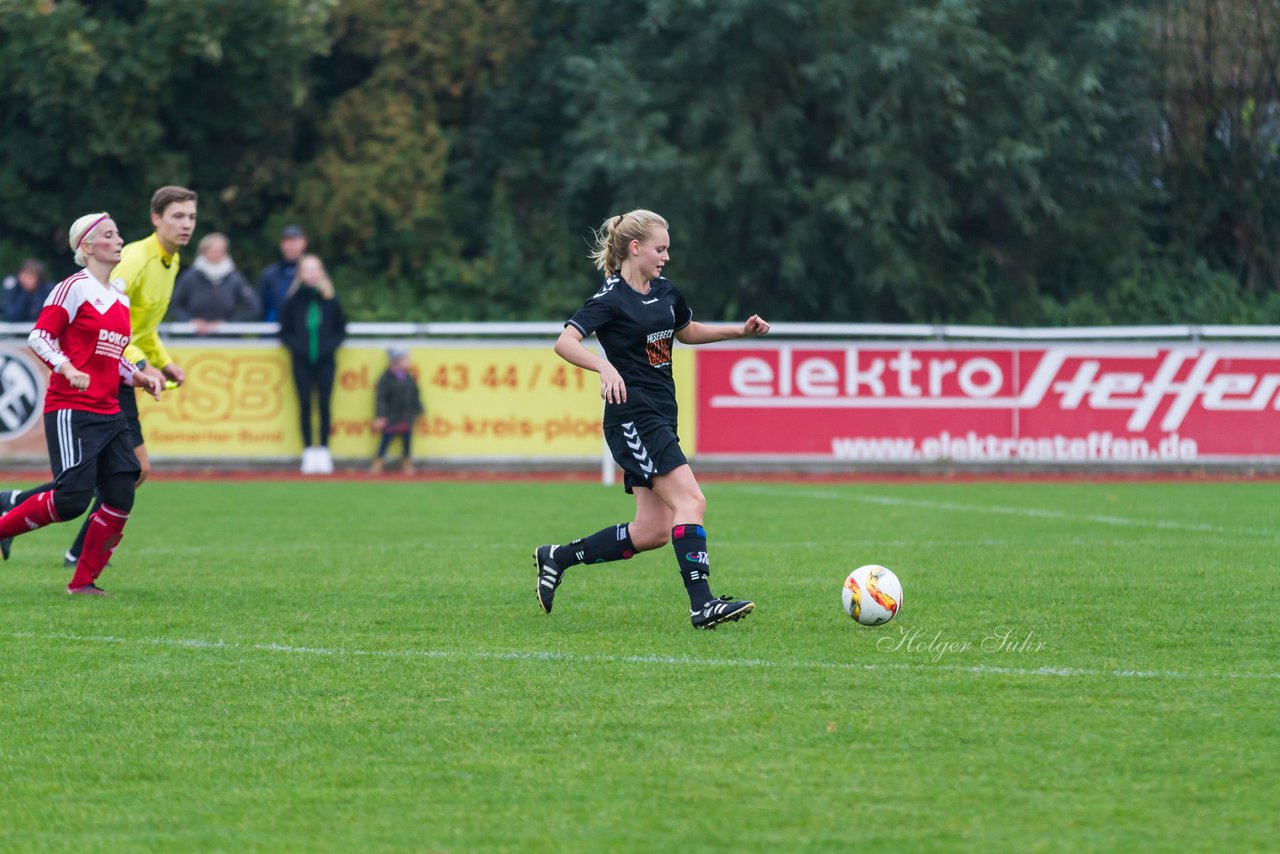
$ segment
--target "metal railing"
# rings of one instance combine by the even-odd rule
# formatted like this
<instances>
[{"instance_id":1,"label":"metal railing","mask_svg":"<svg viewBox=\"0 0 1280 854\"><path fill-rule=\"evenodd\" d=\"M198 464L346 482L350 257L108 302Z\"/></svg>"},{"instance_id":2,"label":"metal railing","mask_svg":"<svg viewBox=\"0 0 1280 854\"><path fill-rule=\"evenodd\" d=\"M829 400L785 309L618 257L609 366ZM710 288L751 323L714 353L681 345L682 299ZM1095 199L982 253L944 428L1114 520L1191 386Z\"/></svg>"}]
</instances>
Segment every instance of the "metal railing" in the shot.
<instances>
[{"instance_id":1,"label":"metal railing","mask_svg":"<svg viewBox=\"0 0 1280 854\"><path fill-rule=\"evenodd\" d=\"M1169 325L1070 327L1019 327L936 324L803 323L780 322L772 325L771 338L882 339L904 339L946 341L994 340L1035 342L1058 341L1175 341L1280 339L1280 325ZM562 323L553 321L479 323L461 322L392 323L354 322L348 323L348 335L353 338L438 338L555 337L564 329ZM280 328L276 323L227 322L200 336L194 323L173 322L161 324L160 334L183 338L275 338ZM32 328L28 323L0 323L0 338L25 338Z\"/></svg>"}]
</instances>

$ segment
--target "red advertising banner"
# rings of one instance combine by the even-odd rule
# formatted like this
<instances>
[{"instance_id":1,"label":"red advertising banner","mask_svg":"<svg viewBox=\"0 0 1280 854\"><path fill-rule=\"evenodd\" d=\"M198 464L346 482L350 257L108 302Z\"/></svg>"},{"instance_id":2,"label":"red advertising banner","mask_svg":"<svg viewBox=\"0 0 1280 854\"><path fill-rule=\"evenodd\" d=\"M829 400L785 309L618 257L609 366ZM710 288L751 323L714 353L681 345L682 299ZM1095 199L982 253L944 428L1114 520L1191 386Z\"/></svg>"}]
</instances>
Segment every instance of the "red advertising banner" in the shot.
<instances>
[{"instance_id":1,"label":"red advertising banner","mask_svg":"<svg viewBox=\"0 0 1280 854\"><path fill-rule=\"evenodd\" d=\"M699 349L696 356L698 455L787 456L873 462L1183 463L1280 459L1280 346L1236 344L1072 344L1033 346L861 343L855 344L783 344Z\"/></svg>"}]
</instances>

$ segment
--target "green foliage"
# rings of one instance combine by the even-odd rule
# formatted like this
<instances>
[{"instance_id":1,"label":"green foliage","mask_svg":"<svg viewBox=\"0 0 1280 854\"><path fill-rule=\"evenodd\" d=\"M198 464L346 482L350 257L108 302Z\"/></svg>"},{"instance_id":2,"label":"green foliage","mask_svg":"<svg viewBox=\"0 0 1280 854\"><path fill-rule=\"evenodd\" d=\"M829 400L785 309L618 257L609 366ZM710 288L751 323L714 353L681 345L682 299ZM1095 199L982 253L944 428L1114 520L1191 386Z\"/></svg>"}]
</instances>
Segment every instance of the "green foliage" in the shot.
<instances>
[{"instance_id":1,"label":"green foliage","mask_svg":"<svg viewBox=\"0 0 1280 854\"><path fill-rule=\"evenodd\" d=\"M729 4L654 2L635 9L639 27L623 28L566 60L565 100L571 107L569 191L583 191L596 181L609 188L610 212L639 203L663 211L674 223L676 256L670 269L712 312L737 316L756 309L782 319L960 319L980 310L1017 320L1038 287L1068 291L1070 278L1105 266L1139 234L1139 179L1125 163L1132 156L1140 96L1134 85L1140 17L1108 4L977 2L814 4L748 0ZM1105 230L1094 214L1110 212Z\"/></svg>"},{"instance_id":2,"label":"green foliage","mask_svg":"<svg viewBox=\"0 0 1280 854\"><path fill-rule=\"evenodd\" d=\"M1157 41L1151 80L1162 101L1162 121L1157 139L1161 156L1157 176L1167 193L1155 215L1167 245L1189 256L1203 258L1213 269L1226 271L1254 298L1280 288L1280 246L1275 237L1280 227L1280 11L1274 0L1172 0L1160 4L1154 22Z\"/></svg>"},{"instance_id":3,"label":"green foliage","mask_svg":"<svg viewBox=\"0 0 1280 854\"><path fill-rule=\"evenodd\" d=\"M436 319L455 314L468 303L457 300L442 307L433 285L442 267L464 273L458 288L469 291L466 275L495 266L493 258L463 256L457 236L483 223L451 224L446 215L449 137L472 119L472 102L503 70L508 53L523 46L523 18L511 3L458 3L447 0L421 0L391 4L370 0L345 2L335 20L335 36L328 73L319 75L317 99L326 109L318 128L315 156L303 167L291 208L309 226L312 245L334 261L338 279L384 278L400 283L400 290L424 299L399 315ZM355 299L374 317L387 313L376 299ZM475 320L489 314L481 306Z\"/></svg>"},{"instance_id":4,"label":"green foliage","mask_svg":"<svg viewBox=\"0 0 1280 854\"><path fill-rule=\"evenodd\" d=\"M1147 257L1139 260L1127 271L1063 304L1046 300L1043 309L1044 323L1055 326L1087 326L1117 324L1185 324L1191 319L1198 324L1274 324L1280 315L1280 291L1257 296L1241 289L1236 278L1224 271L1212 269L1205 259L1184 260L1171 257Z\"/></svg>"},{"instance_id":5,"label":"green foliage","mask_svg":"<svg viewBox=\"0 0 1280 854\"><path fill-rule=\"evenodd\" d=\"M295 166L293 150L300 112L307 99L308 61L324 51L326 23L333 0L176 0L164 3L3 0L0 4L0 176L0 220L6 233L22 234L33 252L61 266L68 263L64 230L75 217L89 210L110 209L130 240L149 231L148 204L153 188L168 183L190 185L201 193L201 219L217 228L234 232L261 221L277 203Z\"/></svg>"}]
</instances>

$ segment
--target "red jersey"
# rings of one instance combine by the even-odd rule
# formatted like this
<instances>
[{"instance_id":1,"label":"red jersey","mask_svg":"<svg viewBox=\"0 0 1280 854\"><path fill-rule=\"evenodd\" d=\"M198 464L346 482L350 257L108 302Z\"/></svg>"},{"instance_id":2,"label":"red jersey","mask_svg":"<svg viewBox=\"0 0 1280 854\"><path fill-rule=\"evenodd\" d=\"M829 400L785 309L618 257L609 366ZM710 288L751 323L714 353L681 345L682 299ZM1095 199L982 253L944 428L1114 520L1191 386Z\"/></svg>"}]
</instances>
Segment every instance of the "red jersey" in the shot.
<instances>
[{"instance_id":1,"label":"red jersey","mask_svg":"<svg viewBox=\"0 0 1280 854\"><path fill-rule=\"evenodd\" d=\"M121 355L131 336L129 301L123 290L98 281L85 269L60 282L48 297L28 339L31 350L53 370L46 393L44 412L66 409L77 409L102 414L119 413L118 392L122 378L131 376L136 368ZM84 390L76 390L57 369L61 363L68 360L79 370L90 375L89 387Z\"/></svg>"}]
</instances>

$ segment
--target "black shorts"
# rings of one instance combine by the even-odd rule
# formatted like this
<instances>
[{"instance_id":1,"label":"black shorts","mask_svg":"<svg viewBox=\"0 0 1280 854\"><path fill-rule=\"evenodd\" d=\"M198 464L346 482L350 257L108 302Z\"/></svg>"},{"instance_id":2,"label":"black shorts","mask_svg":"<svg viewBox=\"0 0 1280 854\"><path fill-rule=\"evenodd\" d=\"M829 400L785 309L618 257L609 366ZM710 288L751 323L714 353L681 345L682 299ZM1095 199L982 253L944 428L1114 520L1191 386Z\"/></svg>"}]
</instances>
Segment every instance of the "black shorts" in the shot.
<instances>
[{"instance_id":1,"label":"black shorts","mask_svg":"<svg viewBox=\"0 0 1280 854\"><path fill-rule=\"evenodd\" d=\"M624 473L624 489L630 495L635 487L652 488L651 478L671 471L688 462L680 447L678 435L668 423L658 418L642 418L617 425L604 427L604 436L614 459Z\"/></svg>"},{"instance_id":2,"label":"black shorts","mask_svg":"<svg viewBox=\"0 0 1280 854\"><path fill-rule=\"evenodd\" d=\"M134 387L121 382L118 396L121 413L125 418L129 429L133 436L133 443L135 447L144 444L140 423L136 396Z\"/></svg>"},{"instance_id":3,"label":"black shorts","mask_svg":"<svg viewBox=\"0 0 1280 854\"><path fill-rule=\"evenodd\" d=\"M93 491L101 481L114 474L130 474L136 479L141 470L127 420L122 414L105 415L72 409L62 409L45 413L44 420L47 444L56 487L78 491Z\"/></svg>"}]
</instances>

